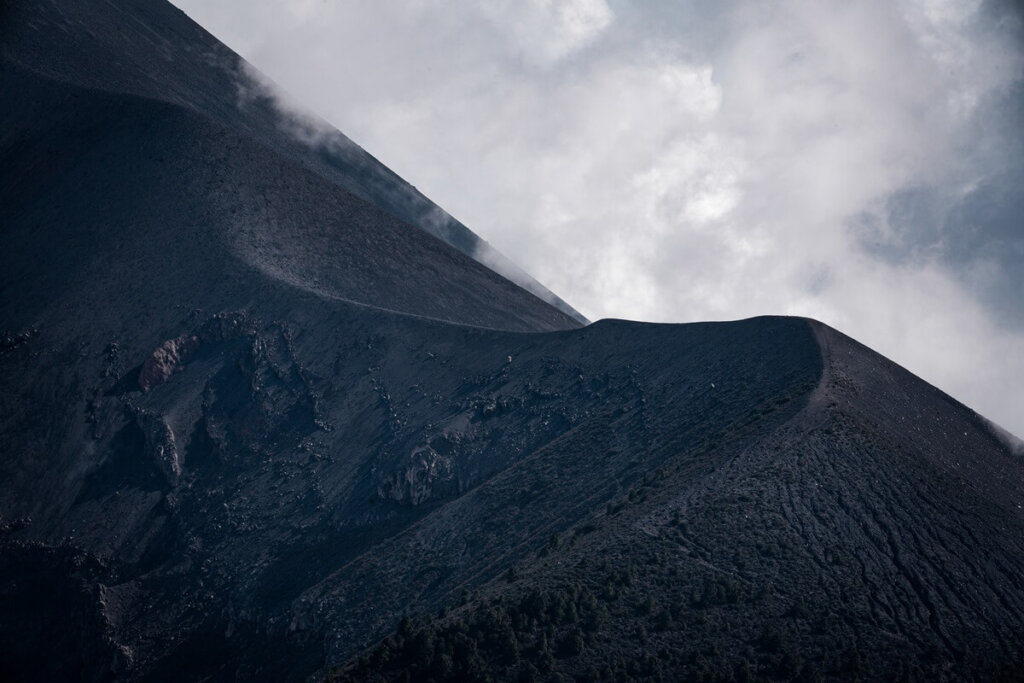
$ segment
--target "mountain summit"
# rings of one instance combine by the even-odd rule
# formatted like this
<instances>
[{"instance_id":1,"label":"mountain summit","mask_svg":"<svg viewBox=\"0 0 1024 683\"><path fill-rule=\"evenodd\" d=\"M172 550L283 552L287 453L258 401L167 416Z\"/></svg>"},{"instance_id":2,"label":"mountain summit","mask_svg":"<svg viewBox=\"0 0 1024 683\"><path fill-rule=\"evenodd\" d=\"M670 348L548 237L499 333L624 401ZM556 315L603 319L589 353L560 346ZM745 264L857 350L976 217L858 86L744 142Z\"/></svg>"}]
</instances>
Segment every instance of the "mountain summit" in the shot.
<instances>
[{"instance_id":1,"label":"mountain summit","mask_svg":"<svg viewBox=\"0 0 1024 683\"><path fill-rule=\"evenodd\" d=\"M304 141L266 97L250 95L244 62L163 0L15 0L0 7L0 444L0 676L5 680L527 680L976 679L1018 675L1024 640L1024 460L975 412L843 334L812 320L772 317L725 323L662 325L606 320L585 326L579 314L524 275L508 280L478 262L482 241L337 131Z\"/></svg>"}]
</instances>

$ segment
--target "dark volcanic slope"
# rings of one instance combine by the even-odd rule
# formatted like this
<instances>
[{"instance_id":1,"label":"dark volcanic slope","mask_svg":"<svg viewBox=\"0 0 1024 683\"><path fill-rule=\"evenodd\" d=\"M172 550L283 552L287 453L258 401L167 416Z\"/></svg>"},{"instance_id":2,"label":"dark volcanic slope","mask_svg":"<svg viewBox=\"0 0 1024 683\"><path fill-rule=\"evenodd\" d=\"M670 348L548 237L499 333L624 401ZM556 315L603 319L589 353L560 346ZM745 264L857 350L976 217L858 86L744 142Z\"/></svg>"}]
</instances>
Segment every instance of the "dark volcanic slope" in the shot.
<instances>
[{"instance_id":1,"label":"dark volcanic slope","mask_svg":"<svg viewBox=\"0 0 1024 683\"><path fill-rule=\"evenodd\" d=\"M644 443L643 478L630 482L608 476L604 481L622 487L603 508L579 500L579 451L537 481L526 475L494 480L474 496L512 503L512 511L471 522L456 512L440 527L421 526L386 554L408 546L432 563L458 535L442 530L453 524L493 538L509 533L492 520L581 505L592 512L543 530L554 533L542 547L538 532L529 552L510 559L511 570L489 581L450 613L423 613L361 659L333 673L340 680L363 680L375 674L395 679L403 669L442 680L473 678L485 671L498 678L744 680L754 678L815 680L821 677L855 680L1019 679L1024 628L1024 586L1021 578L1024 484L1022 462L995 439L973 412L857 343L819 323L762 319L722 326L745 340L729 354L785 344L790 355L767 360L773 368L789 361L821 374L811 388L796 371L787 391L778 386L726 428L704 408L700 430L677 441ZM801 356L801 333L812 333L822 352L823 366ZM718 382L714 388L738 402L735 384ZM565 449L560 445L546 456L556 463ZM755 328L772 338L768 344L750 334ZM723 375L706 371L697 373L703 382ZM632 340L653 330L632 328ZM675 424L661 434L686 431ZM767 378L750 373L751 385ZM470 495L445 508L458 509ZM672 423L659 414L658 428ZM624 431L613 427L604 439Z\"/></svg>"},{"instance_id":2,"label":"dark volcanic slope","mask_svg":"<svg viewBox=\"0 0 1024 683\"><path fill-rule=\"evenodd\" d=\"M497 252L340 133L320 123L314 136L293 133L304 125L277 110L242 60L164 0L88 1L15 0L0 7L0 153L25 165L6 165L0 207L9 212L23 202L51 205L59 191L64 215L32 215L39 224L91 219L122 226L140 223L135 215L70 213L87 208L124 209L130 200L152 202L142 210L184 241L210 240L211 235L193 232L200 225L215 233L247 225L249 234L233 234L264 265L266 252L301 236L304 250L319 250L318 256L344 258L337 271L359 263L358 279L321 272L299 253L273 254L286 268L276 275L371 304L473 324L528 330L574 327L585 319L521 271L514 273L521 284L565 313L557 315L514 287L501 284L489 269L455 266L446 254L419 236L405 237L403 221L443 240L470 257L484 250L490 258ZM390 282L443 301L427 311L386 289ZM76 206L77 195L96 202L96 181L108 195L136 191L113 207ZM428 276L468 273L442 293L443 283L427 283L417 277L419 268L434 269ZM479 302L510 302L515 311L478 313ZM466 291L480 301L461 307ZM358 230L357 244L342 239Z\"/></svg>"},{"instance_id":3,"label":"dark volcanic slope","mask_svg":"<svg viewBox=\"0 0 1024 683\"><path fill-rule=\"evenodd\" d=\"M1024 640L1024 463L967 408L852 340L813 321L780 317L684 326L604 321L586 327L405 222L371 190L359 197L250 110L239 110L215 90L233 87L219 61L203 72L201 56L225 51L164 3L3 4L0 85L0 446L0 680L300 680L306 678L520 679L985 678L1014 671Z\"/></svg>"}]
</instances>

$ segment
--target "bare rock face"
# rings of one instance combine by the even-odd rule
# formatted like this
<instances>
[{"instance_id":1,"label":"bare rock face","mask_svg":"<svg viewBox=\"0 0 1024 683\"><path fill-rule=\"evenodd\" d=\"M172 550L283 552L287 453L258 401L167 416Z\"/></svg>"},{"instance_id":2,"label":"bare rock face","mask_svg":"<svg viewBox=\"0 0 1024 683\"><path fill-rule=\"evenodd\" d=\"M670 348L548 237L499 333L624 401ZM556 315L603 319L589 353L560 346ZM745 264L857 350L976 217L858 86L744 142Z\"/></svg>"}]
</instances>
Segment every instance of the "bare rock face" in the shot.
<instances>
[{"instance_id":1,"label":"bare rock face","mask_svg":"<svg viewBox=\"0 0 1024 683\"><path fill-rule=\"evenodd\" d=\"M146 452L163 475L169 485L173 486L177 484L182 471L181 461L174 433L165 420L159 415L143 409L137 409L135 413L135 419L144 436Z\"/></svg>"},{"instance_id":2,"label":"bare rock face","mask_svg":"<svg viewBox=\"0 0 1024 683\"><path fill-rule=\"evenodd\" d=\"M431 499L443 498L449 491L455 470L452 459L441 455L429 446L420 446L401 461L401 469L393 472L378 485L377 490L379 496L383 499L417 506Z\"/></svg>"},{"instance_id":3,"label":"bare rock face","mask_svg":"<svg viewBox=\"0 0 1024 683\"><path fill-rule=\"evenodd\" d=\"M162 384L174 373L181 369L188 359L199 347L200 343L198 337L191 335L167 340L144 362L138 378L139 387L145 391Z\"/></svg>"},{"instance_id":4,"label":"bare rock face","mask_svg":"<svg viewBox=\"0 0 1024 683\"><path fill-rule=\"evenodd\" d=\"M190 359L202 346L220 343L252 334L254 324L243 313L219 313L207 321L197 332L166 340L145 360L139 373L138 382L141 389L145 391L165 383L172 374L181 370Z\"/></svg>"}]
</instances>

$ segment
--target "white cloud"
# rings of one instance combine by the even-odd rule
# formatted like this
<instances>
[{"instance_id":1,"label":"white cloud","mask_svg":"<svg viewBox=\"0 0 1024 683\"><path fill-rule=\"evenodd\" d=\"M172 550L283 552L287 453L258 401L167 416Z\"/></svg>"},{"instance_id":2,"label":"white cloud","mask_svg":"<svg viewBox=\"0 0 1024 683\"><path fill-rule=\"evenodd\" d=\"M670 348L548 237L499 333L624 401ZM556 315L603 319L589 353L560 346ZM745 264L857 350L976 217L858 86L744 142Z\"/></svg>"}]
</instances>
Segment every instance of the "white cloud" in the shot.
<instances>
[{"instance_id":1,"label":"white cloud","mask_svg":"<svg viewBox=\"0 0 1024 683\"><path fill-rule=\"evenodd\" d=\"M546 66L563 58L594 41L609 25L613 18L611 9L604 0L502 0L500 1L469 4L468 9L476 8L501 32L513 39L515 48L524 60Z\"/></svg>"}]
</instances>

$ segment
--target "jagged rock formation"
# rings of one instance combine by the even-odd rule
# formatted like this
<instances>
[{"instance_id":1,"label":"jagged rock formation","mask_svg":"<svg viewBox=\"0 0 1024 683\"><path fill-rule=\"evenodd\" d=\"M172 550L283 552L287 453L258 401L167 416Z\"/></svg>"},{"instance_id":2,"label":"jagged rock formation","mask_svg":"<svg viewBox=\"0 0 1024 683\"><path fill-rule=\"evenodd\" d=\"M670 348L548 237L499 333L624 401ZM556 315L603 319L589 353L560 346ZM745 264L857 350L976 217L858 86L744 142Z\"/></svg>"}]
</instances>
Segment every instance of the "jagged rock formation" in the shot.
<instances>
[{"instance_id":1,"label":"jagged rock formation","mask_svg":"<svg viewBox=\"0 0 1024 683\"><path fill-rule=\"evenodd\" d=\"M1024 461L977 414L842 334L812 321L769 317L731 323L668 325L602 321L589 326L488 270L453 246L410 224L433 207L358 148L309 148L283 132L273 107L234 97L239 60L163 1L13 2L0 8L0 197L0 436L0 678L12 680L289 680L309 678L567 678L791 677L970 679L1014 672L1024 640Z\"/></svg>"}]
</instances>

